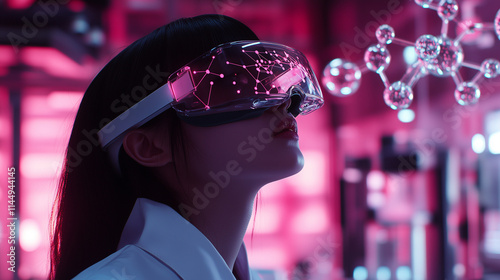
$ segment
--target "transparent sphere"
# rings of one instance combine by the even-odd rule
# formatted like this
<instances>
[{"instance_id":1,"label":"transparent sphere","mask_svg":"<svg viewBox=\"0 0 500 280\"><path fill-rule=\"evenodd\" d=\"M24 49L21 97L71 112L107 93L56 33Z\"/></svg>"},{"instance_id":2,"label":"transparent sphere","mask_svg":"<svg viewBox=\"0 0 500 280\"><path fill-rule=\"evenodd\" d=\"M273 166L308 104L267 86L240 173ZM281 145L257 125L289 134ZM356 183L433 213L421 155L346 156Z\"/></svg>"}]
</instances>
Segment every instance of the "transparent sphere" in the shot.
<instances>
[{"instance_id":1,"label":"transparent sphere","mask_svg":"<svg viewBox=\"0 0 500 280\"><path fill-rule=\"evenodd\" d=\"M497 77L500 73L500 63L498 60L494 59L486 59L481 65L481 70L480 70L484 75L484 77L489 78L493 78Z\"/></svg>"},{"instance_id":2,"label":"transparent sphere","mask_svg":"<svg viewBox=\"0 0 500 280\"><path fill-rule=\"evenodd\" d=\"M411 87L400 81L397 81L389 87L385 89L383 95L385 103L390 107L395 110L400 109L405 109L409 107L413 99L413 91Z\"/></svg>"},{"instance_id":3,"label":"transparent sphere","mask_svg":"<svg viewBox=\"0 0 500 280\"><path fill-rule=\"evenodd\" d=\"M352 62L344 60L338 58L333 60L324 68L322 78L322 85L326 88L328 92L335 96L346 96L355 93L359 87L362 74L358 66Z\"/></svg>"},{"instance_id":4,"label":"transparent sphere","mask_svg":"<svg viewBox=\"0 0 500 280\"><path fill-rule=\"evenodd\" d=\"M450 75L461 67L464 57L463 51L461 46L457 43L455 44L450 38L440 37L438 41L439 41L440 49L438 56L425 62L425 65L429 72L435 76L445 77Z\"/></svg>"},{"instance_id":5,"label":"transparent sphere","mask_svg":"<svg viewBox=\"0 0 500 280\"><path fill-rule=\"evenodd\" d=\"M494 21L495 31L500 41L500 8L497 13Z\"/></svg>"},{"instance_id":6,"label":"transparent sphere","mask_svg":"<svg viewBox=\"0 0 500 280\"><path fill-rule=\"evenodd\" d=\"M434 36L430 35L421 35L417 40L415 44L415 49L418 56L421 60L426 61L436 58L439 55L441 47L439 43L439 39Z\"/></svg>"},{"instance_id":7,"label":"transparent sphere","mask_svg":"<svg viewBox=\"0 0 500 280\"><path fill-rule=\"evenodd\" d=\"M386 24L380 26L379 27L376 32L376 37L379 43L384 44L391 44L393 39L395 38L395 33L394 29L390 26Z\"/></svg>"},{"instance_id":8,"label":"transparent sphere","mask_svg":"<svg viewBox=\"0 0 500 280\"><path fill-rule=\"evenodd\" d=\"M379 73L383 71L389 65L391 60L391 56L388 50L383 45L377 44L378 45L373 45L369 47L366 51L364 55L364 60L368 69L375 72Z\"/></svg>"},{"instance_id":9,"label":"transparent sphere","mask_svg":"<svg viewBox=\"0 0 500 280\"><path fill-rule=\"evenodd\" d=\"M454 19L458 13L459 6L456 0L441 0L440 4L439 2L438 13L439 17L444 20L448 20L449 21Z\"/></svg>"},{"instance_id":10,"label":"transparent sphere","mask_svg":"<svg viewBox=\"0 0 500 280\"><path fill-rule=\"evenodd\" d=\"M424 8L429 8L430 4L434 1L432 0L415 0L415 3L423 7Z\"/></svg>"},{"instance_id":11,"label":"transparent sphere","mask_svg":"<svg viewBox=\"0 0 500 280\"><path fill-rule=\"evenodd\" d=\"M455 98L458 103L463 106L475 104L478 100L480 97L480 90L476 84L469 82L465 82L455 90Z\"/></svg>"}]
</instances>

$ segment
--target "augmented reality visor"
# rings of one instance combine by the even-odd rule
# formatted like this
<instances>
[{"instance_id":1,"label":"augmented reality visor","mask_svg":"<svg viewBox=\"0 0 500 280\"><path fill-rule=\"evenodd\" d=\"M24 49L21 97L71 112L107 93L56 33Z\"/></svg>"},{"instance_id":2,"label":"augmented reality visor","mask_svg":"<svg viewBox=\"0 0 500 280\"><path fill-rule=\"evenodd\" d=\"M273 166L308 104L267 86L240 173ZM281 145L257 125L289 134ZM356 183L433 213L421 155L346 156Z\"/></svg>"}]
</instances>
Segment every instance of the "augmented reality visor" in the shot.
<instances>
[{"instance_id":1,"label":"augmented reality visor","mask_svg":"<svg viewBox=\"0 0 500 280\"><path fill-rule=\"evenodd\" d=\"M255 41L238 41L220 45L209 52L192 61L171 75L167 83L140 101L102 128L98 133L102 147L106 147L129 129L137 127L170 108L174 109L180 118L193 124L203 126L211 126L253 117L261 113L266 109L283 103L292 97L292 104L288 110L295 116L301 114L307 114L319 108L323 105L322 93L316 78L305 56L300 52L289 47L274 43Z\"/></svg>"}]
</instances>

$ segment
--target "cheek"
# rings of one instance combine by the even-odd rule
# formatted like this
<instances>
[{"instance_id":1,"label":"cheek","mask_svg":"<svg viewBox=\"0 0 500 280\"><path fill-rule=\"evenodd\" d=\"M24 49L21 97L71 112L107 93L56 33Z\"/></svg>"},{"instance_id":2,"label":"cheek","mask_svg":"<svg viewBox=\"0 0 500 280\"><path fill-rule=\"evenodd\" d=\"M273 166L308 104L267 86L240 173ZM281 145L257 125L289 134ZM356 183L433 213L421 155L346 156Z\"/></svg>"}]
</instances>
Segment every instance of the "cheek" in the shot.
<instances>
[{"instance_id":1,"label":"cheek","mask_svg":"<svg viewBox=\"0 0 500 280\"><path fill-rule=\"evenodd\" d=\"M283 169L290 170L290 172L297 172L301 170L304 164L304 158L302 153L299 147L298 141L293 140L283 141L280 139L276 139L274 145L275 143L274 151L269 151L269 160L275 162L275 164L281 166ZM274 157L271 157L271 154L274 154Z\"/></svg>"},{"instance_id":2,"label":"cheek","mask_svg":"<svg viewBox=\"0 0 500 280\"><path fill-rule=\"evenodd\" d=\"M220 127L198 128L191 128L186 130L186 135L189 140L186 146L186 154L188 163L195 165L200 165L211 166L215 168L219 165L223 165L230 160L236 160L238 157L238 145L245 140L246 135L243 131L235 129L231 130L225 129L221 125Z\"/></svg>"},{"instance_id":3,"label":"cheek","mask_svg":"<svg viewBox=\"0 0 500 280\"><path fill-rule=\"evenodd\" d=\"M209 168L210 170L224 168L229 161L236 161L249 176L257 176L271 180L275 180L295 174L303 168L303 156L299 148L297 140L282 138L274 138L270 119L257 120L252 122L241 122L209 128L187 127L186 134L189 140L186 146L187 154L187 163L196 170L206 172Z\"/></svg>"},{"instance_id":4,"label":"cheek","mask_svg":"<svg viewBox=\"0 0 500 280\"><path fill-rule=\"evenodd\" d=\"M239 150L242 156L241 161L241 165L244 169L249 177L256 176L260 177L268 181L272 181L293 175L300 171L303 167L304 163L304 159L296 140L288 140L277 138L268 143L262 142L247 142L241 145Z\"/></svg>"}]
</instances>

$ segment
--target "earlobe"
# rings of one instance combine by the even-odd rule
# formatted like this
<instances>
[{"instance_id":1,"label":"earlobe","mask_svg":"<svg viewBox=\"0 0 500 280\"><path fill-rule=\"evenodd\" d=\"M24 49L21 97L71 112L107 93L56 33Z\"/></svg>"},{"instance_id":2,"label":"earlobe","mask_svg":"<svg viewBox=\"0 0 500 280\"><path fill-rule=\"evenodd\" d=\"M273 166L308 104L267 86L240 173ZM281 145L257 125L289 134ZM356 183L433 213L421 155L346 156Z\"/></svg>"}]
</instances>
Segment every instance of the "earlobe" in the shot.
<instances>
[{"instance_id":1,"label":"earlobe","mask_svg":"<svg viewBox=\"0 0 500 280\"><path fill-rule=\"evenodd\" d=\"M167 142L168 141L158 141L153 132L137 129L126 134L123 141L123 146L125 151L130 157L143 166L152 167L158 167L163 166L172 161L171 149Z\"/></svg>"}]
</instances>

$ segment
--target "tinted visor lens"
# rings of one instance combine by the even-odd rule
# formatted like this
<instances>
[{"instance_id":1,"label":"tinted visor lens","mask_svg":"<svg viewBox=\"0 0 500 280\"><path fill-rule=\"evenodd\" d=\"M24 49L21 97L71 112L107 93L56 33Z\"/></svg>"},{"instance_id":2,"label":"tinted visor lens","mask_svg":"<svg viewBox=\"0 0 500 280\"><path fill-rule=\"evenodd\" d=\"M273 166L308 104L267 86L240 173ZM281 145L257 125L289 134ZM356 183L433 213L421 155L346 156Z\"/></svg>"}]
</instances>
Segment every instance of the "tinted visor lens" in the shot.
<instances>
[{"instance_id":1,"label":"tinted visor lens","mask_svg":"<svg viewBox=\"0 0 500 280\"><path fill-rule=\"evenodd\" d=\"M183 119L232 112L247 112L253 110L259 111L281 104L293 96L300 103L296 103L294 115L310 113L323 105L323 97L316 78L305 56L298 51L283 45L256 41L240 41L226 44L216 47L208 53L194 60L173 74L169 79L174 97L173 107Z\"/></svg>"}]
</instances>

